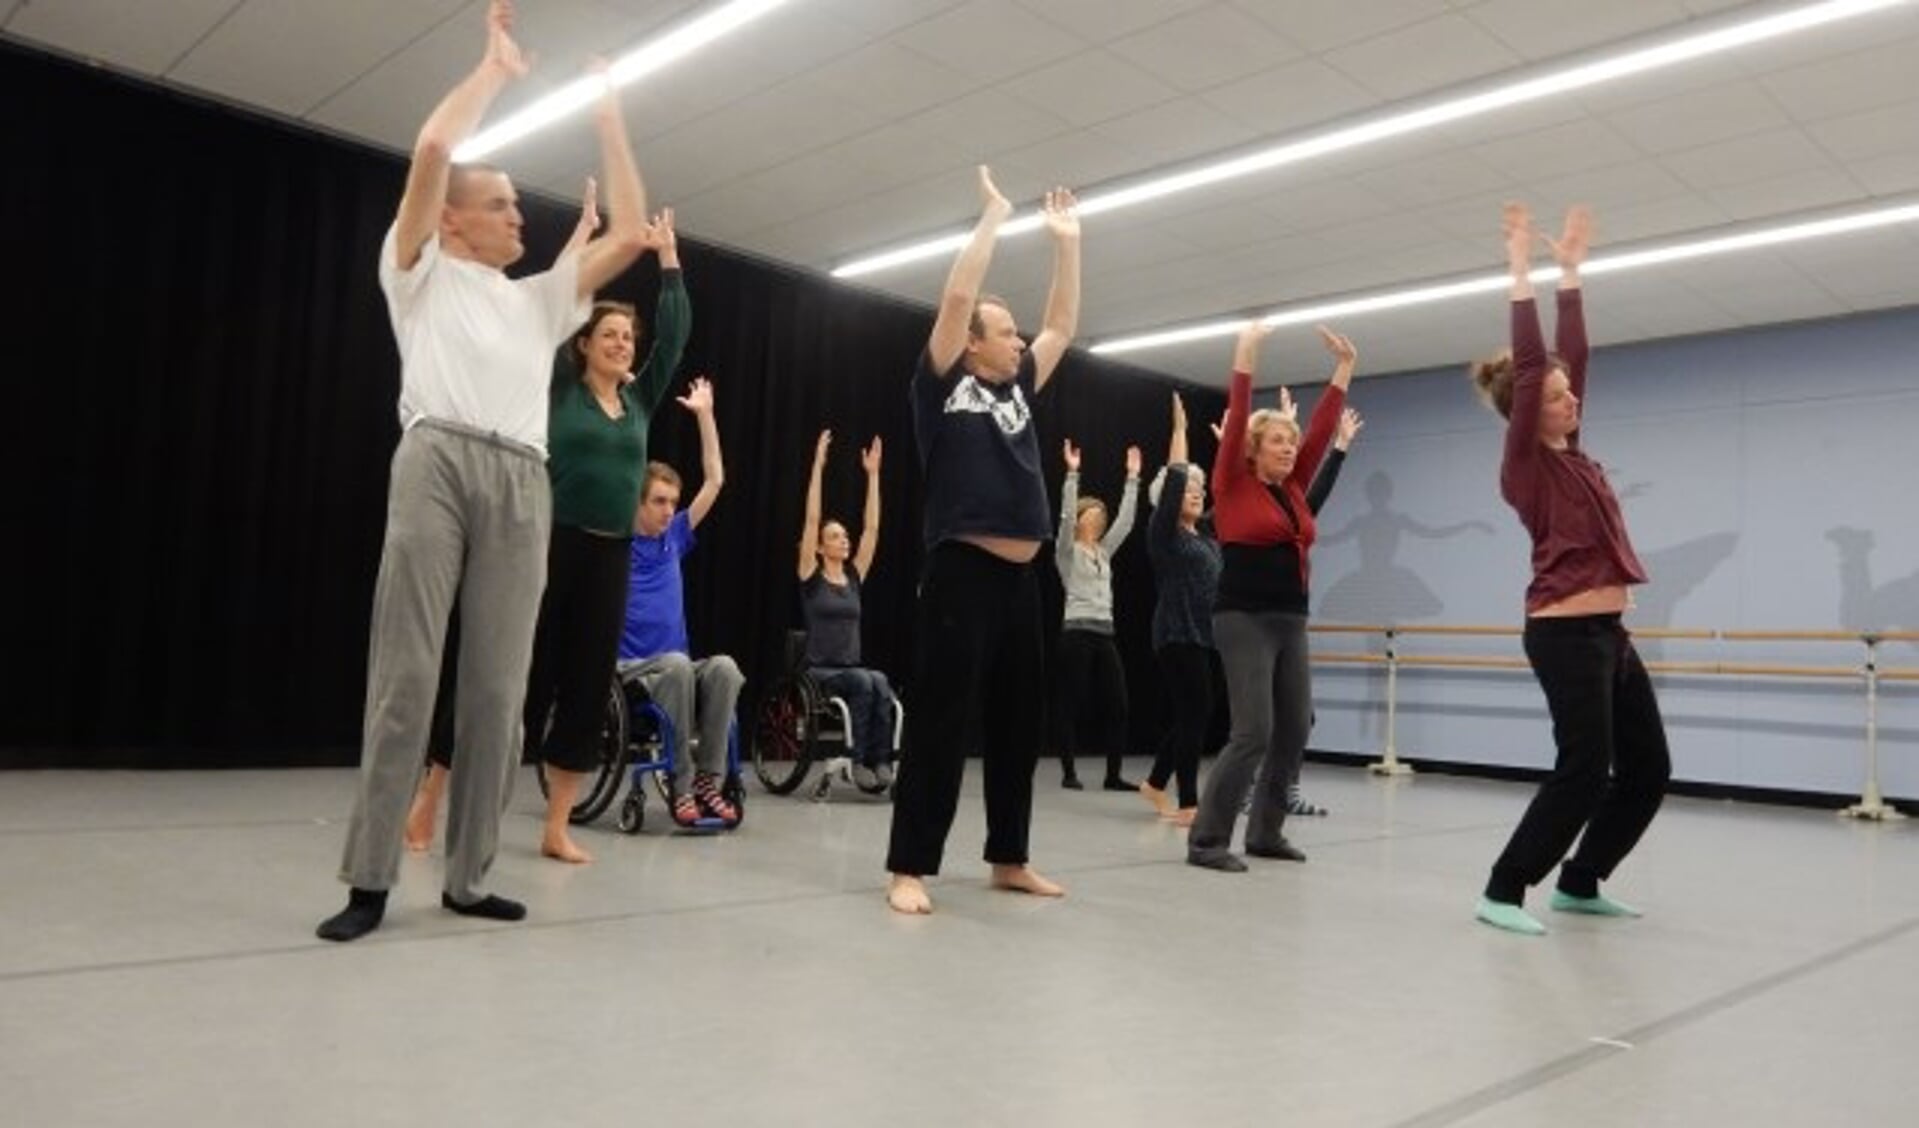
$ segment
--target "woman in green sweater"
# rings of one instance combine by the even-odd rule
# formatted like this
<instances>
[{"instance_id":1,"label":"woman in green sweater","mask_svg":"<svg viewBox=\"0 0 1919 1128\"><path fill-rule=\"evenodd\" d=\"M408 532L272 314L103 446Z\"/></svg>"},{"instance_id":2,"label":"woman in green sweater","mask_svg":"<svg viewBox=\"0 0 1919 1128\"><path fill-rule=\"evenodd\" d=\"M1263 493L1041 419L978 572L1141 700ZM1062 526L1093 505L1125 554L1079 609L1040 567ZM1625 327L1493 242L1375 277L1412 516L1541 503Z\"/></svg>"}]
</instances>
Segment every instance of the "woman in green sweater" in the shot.
<instances>
[{"instance_id":1,"label":"woman in green sweater","mask_svg":"<svg viewBox=\"0 0 1919 1128\"><path fill-rule=\"evenodd\" d=\"M584 325L556 358L549 413L549 476L554 499L546 585L535 641L525 712L530 742L545 764L549 798L540 852L561 861L581 863L593 860L569 838L568 821L582 775L596 766L605 690L613 673L627 590L631 535L647 458L647 426L676 373L690 330L690 306L680 269L670 209L650 224L648 244L659 255L661 278L652 349L636 372L632 367L641 328L632 305L599 301Z\"/></svg>"}]
</instances>

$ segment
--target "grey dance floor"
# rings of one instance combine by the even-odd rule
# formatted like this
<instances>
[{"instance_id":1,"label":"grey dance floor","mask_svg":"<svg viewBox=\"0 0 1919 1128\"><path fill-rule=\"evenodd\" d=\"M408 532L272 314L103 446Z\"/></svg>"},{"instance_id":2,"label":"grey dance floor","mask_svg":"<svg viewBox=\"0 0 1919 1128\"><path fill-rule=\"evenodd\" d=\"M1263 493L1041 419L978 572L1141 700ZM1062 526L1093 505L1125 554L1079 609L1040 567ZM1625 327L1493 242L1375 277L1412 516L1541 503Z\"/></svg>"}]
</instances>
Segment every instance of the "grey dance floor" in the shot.
<instances>
[{"instance_id":1,"label":"grey dance floor","mask_svg":"<svg viewBox=\"0 0 1919 1128\"><path fill-rule=\"evenodd\" d=\"M1335 814L1295 825L1310 864L1260 863L1243 876L1184 867L1180 832L1154 821L1135 795L1062 792L1040 767L1034 859L1072 891L1056 903L986 890L975 765L931 918L893 916L880 896L888 808L849 794L828 805L753 794L746 828L726 839L584 831L598 864L570 868L535 856L537 791L521 778L493 885L531 905L524 925L471 923L437 908L438 854L410 858L383 930L352 946L318 942L311 929L343 899L333 878L352 772L0 774L0 1121L20 1125L591 1125L671 1122L746 1125L1907 1125L1919 1122L1906 1073L1919 1055L1919 829L1846 823L1829 813L1674 799L1610 889L1650 914L1631 923L1553 916L1544 940L1494 933L1469 915L1484 872L1531 792L1521 785L1429 777L1385 783L1352 769L1309 766L1308 791Z\"/></svg>"}]
</instances>

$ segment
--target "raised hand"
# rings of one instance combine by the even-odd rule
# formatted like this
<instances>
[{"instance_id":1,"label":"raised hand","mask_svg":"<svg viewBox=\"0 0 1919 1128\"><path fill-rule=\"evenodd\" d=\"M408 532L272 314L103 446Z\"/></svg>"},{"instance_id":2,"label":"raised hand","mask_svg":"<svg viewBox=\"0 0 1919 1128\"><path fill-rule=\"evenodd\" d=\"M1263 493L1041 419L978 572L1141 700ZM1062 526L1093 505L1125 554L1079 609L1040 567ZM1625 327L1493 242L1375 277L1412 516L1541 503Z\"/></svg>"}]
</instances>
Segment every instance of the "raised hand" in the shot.
<instances>
[{"instance_id":1,"label":"raised hand","mask_svg":"<svg viewBox=\"0 0 1919 1128\"><path fill-rule=\"evenodd\" d=\"M978 183L981 200L982 214L996 220L1003 220L1012 214L1013 206L999 190L993 180L988 166L981 163L978 167Z\"/></svg>"},{"instance_id":2,"label":"raised hand","mask_svg":"<svg viewBox=\"0 0 1919 1128\"><path fill-rule=\"evenodd\" d=\"M1590 248L1593 225L1592 211L1588 205L1575 205L1567 210L1561 235L1557 240L1542 235L1550 248L1558 265L1564 270L1576 270L1584 261Z\"/></svg>"},{"instance_id":3,"label":"raised hand","mask_svg":"<svg viewBox=\"0 0 1919 1128\"><path fill-rule=\"evenodd\" d=\"M1289 388L1283 385L1279 388L1278 395L1277 411L1284 419L1296 423L1298 415L1298 406L1291 396Z\"/></svg>"},{"instance_id":4,"label":"raised hand","mask_svg":"<svg viewBox=\"0 0 1919 1128\"><path fill-rule=\"evenodd\" d=\"M882 455L882 442L880 437L876 435L866 449L862 452L861 459L862 468L869 475L877 475L881 469Z\"/></svg>"},{"instance_id":5,"label":"raised hand","mask_svg":"<svg viewBox=\"0 0 1919 1128\"><path fill-rule=\"evenodd\" d=\"M644 241L647 248L660 254L663 258L676 252L677 241L673 208L664 208L644 225Z\"/></svg>"},{"instance_id":6,"label":"raised hand","mask_svg":"<svg viewBox=\"0 0 1919 1128\"><path fill-rule=\"evenodd\" d=\"M1259 318L1246 322L1239 333L1236 341L1233 364L1234 371L1252 374L1256 367L1261 344L1273 331L1273 327Z\"/></svg>"},{"instance_id":7,"label":"raised hand","mask_svg":"<svg viewBox=\"0 0 1919 1128\"><path fill-rule=\"evenodd\" d=\"M1350 366L1355 363L1357 355L1356 348L1350 339L1323 326L1316 327L1325 347L1340 365Z\"/></svg>"},{"instance_id":8,"label":"raised hand","mask_svg":"<svg viewBox=\"0 0 1919 1128\"><path fill-rule=\"evenodd\" d=\"M1042 209L1046 229L1057 239L1077 238L1081 232L1077 210L1077 202L1072 192L1062 187L1056 187L1046 193Z\"/></svg>"},{"instance_id":9,"label":"raised hand","mask_svg":"<svg viewBox=\"0 0 1919 1128\"><path fill-rule=\"evenodd\" d=\"M676 398L678 404L697 415L708 414L713 411L714 404L711 383L704 377L696 377L691 383L687 394Z\"/></svg>"},{"instance_id":10,"label":"raised hand","mask_svg":"<svg viewBox=\"0 0 1919 1128\"><path fill-rule=\"evenodd\" d=\"M1532 245L1535 237L1529 209L1524 203L1514 201L1506 203L1502 209L1502 227L1509 264L1516 270L1528 267L1532 256Z\"/></svg>"},{"instance_id":11,"label":"raised hand","mask_svg":"<svg viewBox=\"0 0 1919 1128\"><path fill-rule=\"evenodd\" d=\"M1172 396L1172 423L1175 430L1182 433L1186 430L1188 423L1186 411L1181 397L1176 391Z\"/></svg>"},{"instance_id":12,"label":"raised hand","mask_svg":"<svg viewBox=\"0 0 1919 1128\"><path fill-rule=\"evenodd\" d=\"M1080 470L1081 460L1081 452L1068 438L1063 444L1063 457L1067 472L1076 473Z\"/></svg>"},{"instance_id":13,"label":"raised hand","mask_svg":"<svg viewBox=\"0 0 1919 1128\"><path fill-rule=\"evenodd\" d=\"M827 460L831 439L831 431L823 428L817 439L814 462L816 467L824 464Z\"/></svg>"},{"instance_id":14,"label":"raised hand","mask_svg":"<svg viewBox=\"0 0 1919 1128\"><path fill-rule=\"evenodd\" d=\"M1138 446L1128 446L1125 457L1126 476L1129 480L1138 478L1141 472L1143 461L1141 451Z\"/></svg>"},{"instance_id":15,"label":"raised hand","mask_svg":"<svg viewBox=\"0 0 1919 1128\"><path fill-rule=\"evenodd\" d=\"M511 78L522 78L529 71L529 64L512 35L515 13L512 0L491 0L487 13L488 41L483 64L496 69Z\"/></svg>"},{"instance_id":16,"label":"raised hand","mask_svg":"<svg viewBox=\"0 0 1919 1128\"><path fill-rule=\"evenodd\" d=\"M1336 441L1337 449L1346 450L1363 427L1364 423L1360 413L1350 407L1344 409L1339 420Z\"/></svg>"}]
</instances>

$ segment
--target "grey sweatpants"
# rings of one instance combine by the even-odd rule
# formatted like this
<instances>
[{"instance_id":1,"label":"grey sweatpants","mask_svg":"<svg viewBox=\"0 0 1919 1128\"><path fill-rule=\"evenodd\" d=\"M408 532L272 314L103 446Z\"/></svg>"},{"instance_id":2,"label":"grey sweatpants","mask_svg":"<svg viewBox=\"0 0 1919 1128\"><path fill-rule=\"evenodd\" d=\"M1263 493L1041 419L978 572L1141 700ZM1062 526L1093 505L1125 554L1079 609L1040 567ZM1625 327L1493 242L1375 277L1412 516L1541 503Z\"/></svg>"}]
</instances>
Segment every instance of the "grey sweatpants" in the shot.
<instances>
[{"instance_id":1,"label":"grey sweatpants","mask_svg":"<svg viewBox=\"0 0 1919 1128\"><path fill-rule=\"evenodd\" d=\"M1282 843L1288 785L1303 754L1310 730L1311 686L1305 615L1279 612L1218 611L1213 615L1214 637L1225 674L1231 718L1231 736L1209 773L1188 838L1189 855L1229 852L1238 814L1250 784L1254 790L1245 838L1248 847L1272 847Z\"/></svg>"},{"instance_id":2,"label":"grey sweatpants","mask_svg":"<svg viewBox=\"0 0 1919 1128\"><path fill-rule=\"evenodd\" d=\"M552 498L544 461L532 448L425 420L406 430L393 457L385 539L372 610L360 785L342 859L341 880L361 889L387 890L397 881L404 823L423 763L449 612L457 591L461 618L454 739L460 758L449 778L444 891L463 904L484 896L482 884L496 853L499 826L523 743L522 712L535 622L544 585Z\"/></svg>"},{"instance_id":3,"label":"grey sweatpants","mask_svg":"<svg viewBox=\"0 0 1919 1128\"><path fill-rule=\"evenodd\" d=\"M622 681L637 681L666 713L678 737L695 732L699 743L691 756L684 742L674 749L673 782L676 796L690 794L687 783L691 763L697 758L698 770L724 779L727 769L728 734L745 678L732 658L722 654L695 661L682 653L670 652L643 659L619 661L617 670Z\"/></svg>"}]
</instances>

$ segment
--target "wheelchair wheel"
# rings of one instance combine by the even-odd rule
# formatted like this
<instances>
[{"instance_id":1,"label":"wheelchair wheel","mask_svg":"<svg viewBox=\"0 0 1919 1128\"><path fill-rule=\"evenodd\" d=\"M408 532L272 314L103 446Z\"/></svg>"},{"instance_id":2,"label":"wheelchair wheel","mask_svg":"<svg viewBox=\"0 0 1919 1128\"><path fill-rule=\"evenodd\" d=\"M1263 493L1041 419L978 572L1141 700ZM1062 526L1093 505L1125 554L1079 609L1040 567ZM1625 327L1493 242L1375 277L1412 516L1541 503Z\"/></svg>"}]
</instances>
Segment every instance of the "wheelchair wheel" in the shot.
<instances>
[{"instance_id":1,"label":"wheelchair wheel","mask_svg":"<svg viewBox=\"0 0 1919 1128\"><path fill-rule=\"evenodd\" d=\"M813 702L804 681L789 678L769 690L761 702L755 720L751 752L755 774L770 793L781 795L791 794L801 784L814 758Z\"/></svg>"},{"instance_id":2,"label":"wheelchair wheel","mask_svg":"<svg viewBox=\"0 0 1919 1128\"><path fill-rule=\"evenodd\" d=\"M626 700L616 677L609 684L609 693L604 705L597 762L584 783L582 791L569 814L569 823L583 825L592 822L605 812L619 792L628 758L628 718ZM549 794L544 761L537 761L536 772L542 796ZM550 713L546 725L551 724Z\"/></svg>"},{"instance_id":3,"label":"wheelchair wheel","mask_svg":"<svg viewBox=\"0 0 1919 1128\"><path fill-rule=\"evenodd\" d=\"M634 789L622 804L618 816L618 826L621 831L629 835L638 834L644 825L645 802L643 792Z\"/></svg>"},{"instance_id":4,"label":"wheelchair wheel","mask_svg":"<svg viewBox=\"0 0 1919 1128\"><path fill-rule=\"evenodd\" d=\"M667 752L665 738L660 727L664 722L664 714L658 711L658 707L649 705L641 711L642 718L630 742L629 766L634 769L634 793L638 794L641 774L649 777L663 805L670 813L674 800L671 783L671 773L666 769Z\"/></svg>"}]
</instances>

